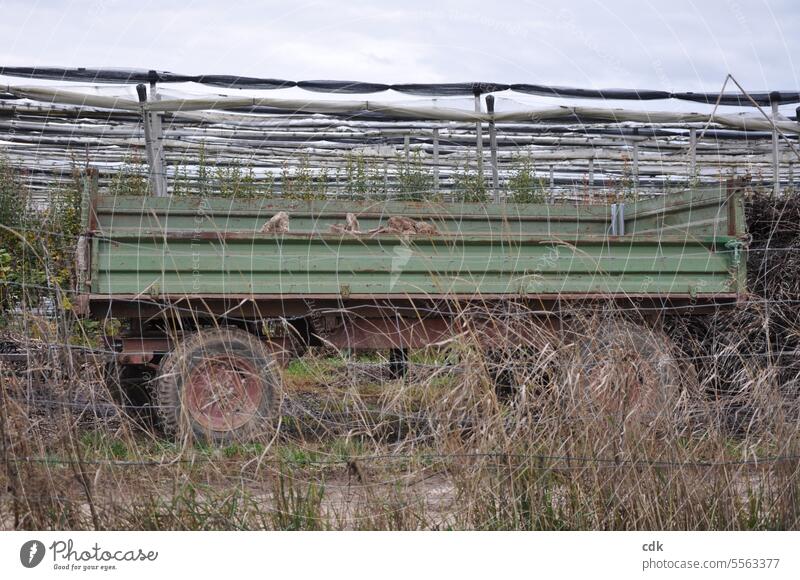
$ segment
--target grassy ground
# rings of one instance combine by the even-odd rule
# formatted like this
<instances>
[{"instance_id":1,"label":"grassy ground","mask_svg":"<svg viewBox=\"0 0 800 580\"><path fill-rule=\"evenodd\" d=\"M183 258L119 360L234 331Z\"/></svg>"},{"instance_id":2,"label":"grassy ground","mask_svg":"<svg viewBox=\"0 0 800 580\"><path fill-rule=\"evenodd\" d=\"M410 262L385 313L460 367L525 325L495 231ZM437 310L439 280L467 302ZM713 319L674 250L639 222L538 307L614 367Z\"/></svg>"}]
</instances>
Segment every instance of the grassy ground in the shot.
<instances>
[{"instance_id":1,"label":"grassy ground","mask_svg":"<svg viewBox=\"0 0 800 580\"><path fill-rule=\"evenodd\" d=\"M676 408L642 420L629 409L621 415L569 390L581 382L564 361L565 374L541 380L541 361L515 351L516 370L529 374L520 385L537 385L536 399L526 400L524 391L510 398L497 396L494 372L479 348L463 345L456 352L416 353L406 380L385 379L380 359L309 354L283 369L280 419L257 440L214 447L194 441L171 442L122 414L105 412L112 406L89 357L72 362L80 367L81 384L69 377L49 382L41 393L15 373L2 373L2 487L9 490L0 501L0 519L4 528L52 529L797 529L800 486L797 420L763 374L747 385L759 420L748 429L730 429L728 402L688 398L686 389L673 403ZM622 359L604 371L616 385L624 384L631 367ZM36 404L46 394L55 402L48 408Z\"/></svg>"}]
</instances>

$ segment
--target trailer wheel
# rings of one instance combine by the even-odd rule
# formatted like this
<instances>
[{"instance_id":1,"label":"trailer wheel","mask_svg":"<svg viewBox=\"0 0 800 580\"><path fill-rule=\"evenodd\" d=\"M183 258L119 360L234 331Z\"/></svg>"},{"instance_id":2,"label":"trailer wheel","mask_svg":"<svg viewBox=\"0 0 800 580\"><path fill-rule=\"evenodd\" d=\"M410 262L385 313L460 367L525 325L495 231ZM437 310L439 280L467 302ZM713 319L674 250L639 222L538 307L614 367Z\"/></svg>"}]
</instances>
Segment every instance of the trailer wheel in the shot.
<instances>
[{"instance_id":1,"label":"trailer wheel","mask_svg":"<svg viewBox=\"0 0 800 580\"><path fill-rule=\"evenodd\" d=\"M405 379L408 373L408 349L402 348L391 348L389 354L388 370L390 378L395 380L400 379Z\"/></svg>"},{"instance_id":2,"label":"trailer wheel","mask_svg":"<svg viewBox=\"0 0 800 580\"><path fill-rule=\"evenodd\" d=\"M489 378L493 382L498 399L532 409L546 402L558 379L563 364L558 337L546 328L538 327L535 331L529 329L525 332L511 333L498 344L489 342L484 347L484 361Z\"/></svg>"},{"instance_id":3,"label":"trailer wheel","mask_svg":"<svg viewBox=\"0 0 800 580\"><path fill-rule=\"evenodd\" d=\"M182 439L189 436L205 441L216 442L240 441L252 438L263 429L272 410L276 383L272 368L274 361L264 345L256 336L238 329L202 330L180 342L163 360L156 390L156 396L160 418L165 431Z\"/></svg>"},{"instance_id":4,"label":"trailer wheel","mask_svg":"<svg viewBox=\"0 0 800 580\"><path fill-rule=\"evenodd\" d=\"M642 424L652 424L660 420L673 418L679 401L682 386L689 378L690 373L680 365L676 357L677 349L666 334L622 319L608 318L582 332L577 341L577 363L574 368L577 375L579 387L591 408L609 416L616 416L626 422L632 421Z\"/></svg>"},{"instance_id":5,"label":"trailer wheel","mask_svg":"<svg viewBox=\"0 0 800 580\"><path fill-rule=\"evenodd\" d=\"M105 364L104 371L104 380L111 397L125 415L144 427L152 428L157 419L153 413L151 384L156 374L155 369L147 365L122 365L112 359Z\"/></svg>"}]
</instances>

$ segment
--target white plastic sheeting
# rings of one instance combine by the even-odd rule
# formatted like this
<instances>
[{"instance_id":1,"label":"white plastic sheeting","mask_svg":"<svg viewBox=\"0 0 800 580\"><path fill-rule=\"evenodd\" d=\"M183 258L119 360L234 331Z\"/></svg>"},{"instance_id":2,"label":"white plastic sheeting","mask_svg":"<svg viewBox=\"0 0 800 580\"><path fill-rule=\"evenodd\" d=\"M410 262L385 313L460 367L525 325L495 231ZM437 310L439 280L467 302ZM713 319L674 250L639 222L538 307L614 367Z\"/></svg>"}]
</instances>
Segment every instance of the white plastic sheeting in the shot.
<instances>
[{"instance_id":1,"label":"white plastic sheeting","mask_svg":"<svg viewBox=\"0 0 800 580\"><path fill-rule=\"evenodd\" d=\"M771 131L774 124L782 133L800 134L800 124L782 119L771 121L755 113L721 114L686 113L661 111L637 111L592 107L565 106L504 112L492 114L450 108L401 105L377 101L361 100L334 101L272 98L266 97L231 97L227 96L179 99L167 99L142 103L127 98L83 93L57 88L13 86L7 85L0 90L20 97L42 102L102 108L112 110L160 112L184 112L235 109L251 107L267 107L287 113L314 113L330 115L354 115L365 112L379 113L391 118L415 120L468 122L536 122L561 120L577 122L630 122L654 124L663 123L713 123L726 127L756 131Z\"/></svg>"}]
</instances>

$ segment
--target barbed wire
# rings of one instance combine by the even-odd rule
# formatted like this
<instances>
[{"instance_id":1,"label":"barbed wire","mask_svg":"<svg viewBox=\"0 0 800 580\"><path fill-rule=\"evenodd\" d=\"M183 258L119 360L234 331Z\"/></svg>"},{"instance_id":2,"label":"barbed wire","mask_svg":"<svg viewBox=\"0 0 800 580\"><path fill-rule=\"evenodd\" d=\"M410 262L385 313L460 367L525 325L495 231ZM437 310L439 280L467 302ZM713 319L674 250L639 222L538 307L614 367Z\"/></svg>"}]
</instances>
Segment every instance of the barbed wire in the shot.
<instances>
[{"instance_id":1,"label":"barbed wire","mask_svg":"<svg viewBox=\"0 0 800 580\"><path fill-rule=\"evenodd\" d=\"M717 468L737 466L755 466L797 462L797 470L800 471L800 455L772 456L743 460L699 461L674 461L654 459L632 459L559 455L493 452L432 453L417 452L413 453L360 455L337 459L321 459L305 458L297 463L312 465L346 465L353 462L366 462L414 459L420 461L455 459L518 459L541 462L572 462L617 467L686 468L698 467L705 468ZM181 458L173 458L166 461L148 460L132 460L60 457L51 456L45 457L9 457L2 461L20 463L35 463L53 465L71 465L75 464L100 465L123 467L171 467L177 464L218 463L222 464L239 463L252 460L252 458L213 458L205 457L185 459Z\"/></svg>"}]
</instances>

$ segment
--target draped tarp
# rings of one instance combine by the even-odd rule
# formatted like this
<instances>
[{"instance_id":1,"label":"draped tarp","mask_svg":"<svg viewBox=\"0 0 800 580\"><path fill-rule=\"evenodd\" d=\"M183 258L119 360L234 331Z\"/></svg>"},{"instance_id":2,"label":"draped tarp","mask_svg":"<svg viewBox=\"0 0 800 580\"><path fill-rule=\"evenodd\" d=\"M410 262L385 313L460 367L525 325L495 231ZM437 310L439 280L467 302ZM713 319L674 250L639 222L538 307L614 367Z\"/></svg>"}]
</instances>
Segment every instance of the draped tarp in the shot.
<instances>
[{"instance_id":1,"label":"draped tarp","mask_svg":"<svg viewBox=\"0 0 800 580\"><path fill-rule=\"evenodd\" d=\"M719 103L726 106L754 106L749 98L743 94L728 92L723 94L711 92L676 92L648 89L587 89L535 84L509 84L492 82L416 83L389 84L355 81L317 80L294 81L280 79L224 75L184 75L170 72L140 69L32 67L0 67L0 75L38 79L100 83L193 82L215 87L268 90L296 87L315 92L350 94L368 94L392 90L406 94L422 96L463 96L500 92L508 90L525 94L556 97L616 100L651 100L674 99L711 104ZM750 95L762 107L774 102L781 104L800 103L800 91L758 91Z\"/></svg>"},{"instance_id":2,"label":"draped tarp","mask_svg":"<svg viewBox=\"0 0 800 580\"><path fill-rule=\"evenodd\" d=\"M134 83L157 82L184 82L195 81L199 77L192 75L181 75L164 71L156 71L140 69L128 69L106 68L99 69L87 68L27 67L0 67L0 75L37 79L71 81L79 81L95 83Z\"/></svg>"},{"instance_id":3,"label":"draped tarp","mask_svg":"<svg viewBox=\"0 0 800 580\"><path fill-rule=\"evenodd\" d=\"M360 100L332 101L259 97L234 97L226 96L179 99L173 98L151 101L143 104L129 98L80 93L59 88L0 86L0 91L37 101L121 110L168 112L241 109L255 107L263 107L288 113L338 115L355 117L369 113L381 115L387 119L402 119L422 121L499 122L526 122L561 121L577 123L608 122L612 123L631 122L648 124L667 123L704 123L713 122L723 126L752 131L772 130L772 122L759 115L751 114L715 114L656 111L639 111L607 108L566 106L519 110L491 114L453 108L416 105L404 105L387 102ZM800 124L781 117L774 122L780 130L787 133L800 134Z\"/></svg>"},{"instance_id":4,"label":"draped tarp","mask_svg":"<svg viewBox=\"0 0 800 580\"><path fill-rule=\"evenodd\" d=\"M701 93L686 92L682 93L674 93L673 97L677 99L711 104L715 104L718 98L721 105L740 106L753 106L748 96L740 93L725 93L720 97L720 93ZM800 92L794 91L773 91L771 92L760 92L748 93L750 97L754 100L761 106L768 106L773 102L780 104L788 104L800 102Z\"/></svg>"},{"instance_id":5,"label":"draped tarp","mask_svg":"<svg viewBox=\"0 0 800 580\"><path fill-rule=\"evenodd\" d=\"M137 111L141 110L141 104L131 98L80 93L73 91L43 87L22 87L0 86L0 92L7 92L20 97L42 102L104 108L104 109Z\"/></svg>"},{"instance_id":6,"label":"draped tarp","mask_svg":"<svg viewBox=\"0 0 800 580\"><path fill-rule=\"evenodd\" d=\"M512 91L528 94L570 98L584 98L626 100L650 100L667 99L672 96L671 92L645 89L640 90L632 89L601 89L597 90L528 84L514 84L509 86Z\"/></svg>"},{"instance_id":7,"label":"draped tarp","mask_svg":"<svg viewBox=\"0 0 800 580\"><path fill-rule=\"evenodd\" d=\"M369 83L354 81L313 80L309 81L301 81L297 83L297 87L314 92L352 94L366 94L386 91L390 88L389 85L376 83Z\"/></svg>"},{"instance_id":8,"label":"draped tarp","mask_svg":"<svg viewBox=\"0 0 800 580\"><path fill-rule=\"evenodd\" d=\"M427 84L414 83L406 84L393 84L389 86L392 90L407 94L422 96L461 96L490 93L504 91L509 89L509 85L505 84L486 82L465 82L463 83L449 83Z\"/></svg>"},{"instance_id":9,"label":"draped tarp","mask_svg":"<svg viewBox=\"0 0 800 580\"><path fill-rule=\"evenodd\" d=\"M210 86L226 88L243 88L265 90L288 88L296 86L296 82L287 80L232 76L233 75L201 75L194 78L193 81L199 83Z\"/></svg>"}]
</instances>

